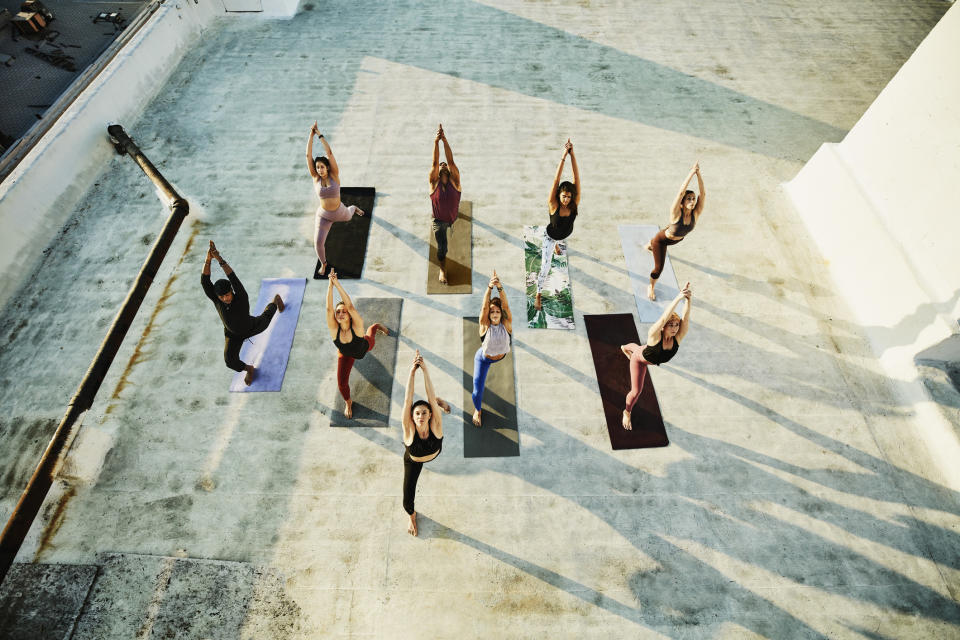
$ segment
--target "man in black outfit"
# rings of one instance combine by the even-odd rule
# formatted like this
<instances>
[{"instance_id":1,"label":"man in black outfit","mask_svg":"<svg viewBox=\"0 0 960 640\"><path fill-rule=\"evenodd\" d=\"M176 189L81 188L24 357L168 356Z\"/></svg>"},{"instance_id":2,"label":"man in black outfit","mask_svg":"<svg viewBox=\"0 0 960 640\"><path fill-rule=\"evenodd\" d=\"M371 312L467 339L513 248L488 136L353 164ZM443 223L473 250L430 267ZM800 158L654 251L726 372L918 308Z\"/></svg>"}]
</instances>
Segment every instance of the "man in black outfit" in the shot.
<instances>
[{"instance_id":1,"label":"man in black outfit","mask_svg":"<svg viewBox=\"0 0 960 640\"><path fill-rule=\"evenodd\" d=\"M238 372L246 371L244 381L247 386L253 382L255 368L240 360L239 355L244 340L262 332L267 328L276 312L283 312L284 304L279 295L275 295L273 301L267 305L260 316L252 318L249 314L249 301L246 291L230 266L223 260L212 241L210 241L201 276L201 284L205 294L214 304L223 323L225 340L224 357L226 366ZM212 284L210 276L212 258L216 259L227 277Z\"/></svg>"}]
</instances>

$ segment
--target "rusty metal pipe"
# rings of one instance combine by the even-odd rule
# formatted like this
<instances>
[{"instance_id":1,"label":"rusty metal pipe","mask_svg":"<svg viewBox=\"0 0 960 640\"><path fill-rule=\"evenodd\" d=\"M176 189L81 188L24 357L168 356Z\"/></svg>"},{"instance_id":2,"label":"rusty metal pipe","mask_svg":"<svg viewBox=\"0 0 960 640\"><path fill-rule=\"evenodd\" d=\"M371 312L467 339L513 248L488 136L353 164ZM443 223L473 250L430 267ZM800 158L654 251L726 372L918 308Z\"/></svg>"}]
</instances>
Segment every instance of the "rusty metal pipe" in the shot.
<instances>
[{"instance_id":1,"label":"rusty metal pipe","mask_svg":"<svg viewBox=\"0 0 960 640\"><path fill-rule=\"evenodd\" d=\"M128 154L167 198L171 213L132 285L120 309L117 313L95 357L70 401L66 411L0 536L0 582L2 582L14 560L53 483L55 474L76 422L91 405L154 278L189 210L189 203L180 196L133 142L120 125L112 125L107 129L112 141L120 152Z\"/></svg>"}]
</instances>

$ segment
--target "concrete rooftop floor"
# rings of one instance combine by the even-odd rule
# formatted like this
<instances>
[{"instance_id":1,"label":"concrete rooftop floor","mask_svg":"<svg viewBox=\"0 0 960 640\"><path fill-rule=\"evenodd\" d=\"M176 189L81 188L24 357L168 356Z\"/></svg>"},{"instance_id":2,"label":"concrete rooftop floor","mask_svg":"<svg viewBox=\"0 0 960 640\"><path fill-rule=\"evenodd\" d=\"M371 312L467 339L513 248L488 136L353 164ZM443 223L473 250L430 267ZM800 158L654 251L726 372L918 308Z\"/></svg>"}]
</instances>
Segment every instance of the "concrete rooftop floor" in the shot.
<instances>
[{"instance_id":1,"label":"concrete rooftop floor","mask_svg":"<svg viewBox=\"0 0 960 640\"><path fill-rule=\"evenodd\" d=\"M281 576L284 597L298 606L296 629L273 637L591 637L943 638L960 636L960 503L933 463L915 422L826 276L826 267L780 189L823 141L839 141L950 5L940 1L517 2L452 0L445 2L310 2L290 21L226 18L204 34L139 121L121 123L194 207L78 437L62 478L20 561L98 565L106 552L236 561L266 566ZM334 351L323 322L324 285L310 280L281 394L229 394L219 321L197 282L208 237L214 239L252 293L260 278L310 274L314 197L302 155L313 119L332 142L345 184L378 188L364 279L346 284L352 296L405 298L390 429L328 429L335 394ZM167 214L136 165L119 156L105 167L14 302L1 311L0 387L4 520ZM699 158L709 197L698 230L670 253L678 279L694 286L693 327L676 359L652 373L672 445L662 449L611 452L582 314L636 312L616 229L618 224L663 224L680 181ZM517 321L514 335L521 457L465 460L462 445L460 317L477 314L485 280L496 268L516 309L523 309L522 225L540 223L562 143L569 135L575 144L584 186L580 217L569 247L576 331L530 330ZM436 123L444 122L474 214L474 294L458 296L425 295L429 225L426 178ZM442 454L425 468L418 487L421 538L408 537L400 499L402 470L399 420L404 374L417 347L430 363L439 394L454 401Z\"/></svg>"}]
</instances>

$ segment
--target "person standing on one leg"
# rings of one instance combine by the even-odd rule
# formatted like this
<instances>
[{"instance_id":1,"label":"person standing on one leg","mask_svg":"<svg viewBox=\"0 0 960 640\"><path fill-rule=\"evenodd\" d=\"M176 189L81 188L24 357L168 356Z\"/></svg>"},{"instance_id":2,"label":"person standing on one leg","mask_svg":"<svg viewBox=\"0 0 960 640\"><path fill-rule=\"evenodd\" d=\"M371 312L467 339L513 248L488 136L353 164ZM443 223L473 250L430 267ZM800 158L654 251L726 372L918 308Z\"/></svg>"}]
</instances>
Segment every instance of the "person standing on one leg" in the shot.
<instances>
[{"instance_id":1,"label":"person standing on one leg","mask_svg":"<svg viewBox=\"0 0 960 640\"><path fill-rule=\"evenodd\" d=\"M439 281L446 285L447 279L445 260L448 244L448 233L457 217L461 194L460 173L454 161L451 148L446 138L441 123L438 127L433 147L432 165L429 175L430 194L433 216L432 228L437 244L437 257L439 264ZM443 142L446 162L439 162L439 141Z\"/></svg>"},{"instance_id":2,"label":"person standing on one leg","mask_svg":"<svg viewBox=\"0 0 960 640\"><path fill-rule=\"evenodd\" d=\"M656 301L655 286L656 280L660 277L665 261L667 246L677 244L688 234L693 230L704 208L705 196L705 189L703 180L700 172L699 163L695 163L679 191L671 207L671 223L654 236L645 248L653 253L654 259L654 267L650 275L650 280L648 288L648 298ZM691 190L686 189L695 174L698 181L699 197Z\"/></svg>"},{"instance_id":3,"label":"person standing on one leg","mask_svg":"<svg viewBox=\"0 0 960 640\"><path fill-rule=\"evenodd\" d=\"M560 254L559 242L571 235L577 215L581 194L579 174L572 143L568 138L564 146L564 151L556 172L548 201L549 209L549 222L543 238L541 267L537 280L537 290L534 307L538 310L542 308L541 292L551 267L554 253ZM560 183L567 154L570 158L573 177L573 183L566 181Z\"/></svg>"},{"instance_id":4,"label":"person standing on one leg","mask_svg":"<svg viewBox=\"0 0 960 640\"><path fill-rule=\"evenodd\" d=\"M266 305L261 315L254 318L249 315L249 301L246 291L233 270L220 255L212 241L210 241L202 271L201 284L204 292L213 303L223 323L225 340L224 355L226 366L238 372L245 371L244 383L249 386L253 381L255 368L239 359L239 355L244 340L262 332L268 327L274 314L284 310L284 304L279 295L275 295L273 301ZM210 276L212 259L217 261L227 277L212 284Z\"/></svg>"},{"instance_id":5,"label":"person standing on one leg","mask_svg":"<svg viewBox=\"0 0 960 640\"><path fill-rule=\"evenodd\" d=\"M349 377L355 360L362 359L375 345L375 337L377 333L388 334L388 329L379 323L375 323L365 330L362 317L341 285L335 271L331 270L329 274L328 290L326 296L326 306L327 322L331 337L339 352L337 364L337 381L339 390L346 403L344 414L347 418L352 418L352 402L349 385ZM335 286L342 300L333 306L333 290Z\"/></svg>"},{"instance_id":6,"label":"person standing on one leg","mask_svg":"<svg viewBox=\"0 0 960 640\"><path fill-rule=\"evenodd\" d=\"M479 321L479 332L482 344L475 354L474 363L472 399L475 409L472 420L474 426L481 427L481 416L482 398L488 372L491 365L503 359L511 349L512 319L507 301L497 274L495 270L484 296ZM491 292L496 287L500 296L491 298Z\"/></svg>"},{"instance_id":7,"label":"person standing on one leg","mask_svg":"<svg viewBox=\"0 0 960 640\"><path fill-rule=\"evenodd\" d=\"M648 333L647 345L643 346L632 343L622 345L621 350L630 361L631 389L626 397L622 421L623 429L632 430L631 412L642 391L646 376L648 365L659 365L668 361L678 352L680 342L689 330L692 295L689 281L680 293L667 308L657 322L652 325ZM675 308L683 299L687 299L682 319L675 312Z\"/></svg>"},{"instance_id":8,"label":"person standing on one leg","mask_svg":"<svg viewBox=\"0 0 960 640\"><path fill-rule=\"evenodd\" d=\"M364 212L355 206L346 207L342 204L340 196L340 178L339 169L329 144L319 132L316 121L311 128L306 153L309 172L313 180L315 189L321 203L315 213L315 250L321 263L320 274L325 275L328 267L325 244L330 228L334 222L343 222L351 220L354 214L362 216ZM313 156L313 135L318 136L326 151L326 156Z\"/></svg>"},{"instance_id":9,"label":"person standing on one leg","mask_svg":"<svg viewBox=\"0 0 960 640\"><path fill-rule=\"evenodd\" d=\"M450 414L450 406L436 395L428 371L418 349L417 351L407 381L402 419L403 441L405 448L404 458L403 506L410 519L407 531L414 536L418 535L416 514L414 502L417 482L424 464L436 458L441 452L443 435L441 411ZM420 400L413 402L415 375L418 369L423 373L424 383L427 400Z\"/></svg>"}]
</instances>

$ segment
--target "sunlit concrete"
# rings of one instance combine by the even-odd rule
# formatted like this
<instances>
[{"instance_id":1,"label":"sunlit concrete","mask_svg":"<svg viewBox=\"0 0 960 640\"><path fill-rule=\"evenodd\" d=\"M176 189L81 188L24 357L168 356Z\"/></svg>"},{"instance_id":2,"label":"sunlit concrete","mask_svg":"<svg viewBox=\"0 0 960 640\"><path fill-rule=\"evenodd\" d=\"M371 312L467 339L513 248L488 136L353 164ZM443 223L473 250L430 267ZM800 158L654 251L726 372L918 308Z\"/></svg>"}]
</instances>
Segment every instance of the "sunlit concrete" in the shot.
<instances>
[{"instance_id":1,"label":"sunlit concrete","mask_svg":"<svg viewBox=\"0 0 960 640\"><path fill-rule=\"evenodd\" d=\"M479 3L463 0L441 3L310 3L291 21L222 20L208 30L140 120L122 124L194 206L71 453L64 475L19 560L96 565L107 552L252 563L284 576L284 596L297 604L299 637L950 637L960 633L960 505L919 434L922 428L878 363L862 328L836 291L822 257L779 185L792 178L823 142L839 142L950 5L940 2L818 3L816 9L787 2L651 3ZM347 285L352 295L405 297L391 430L329 428L335 352L322 321L324 288L309 282L282 393L251 396L229 394L218 321L198 282L206 239L213 238L251 290L261 278L307 274L312 267L312 191L302 154L313 119L332 142L345 184L378 188L365 278ZM8 515L19 486L61 412L165 215L142 175L128 159L114 158L80 201L36 271L2 313L7 338L0 356L4 481L0 513ZM448 417L444 450L420 478L421 538L408 537L400 504L402 380L415 348L426 356L439 392L460 410L460 316L477 314L484 277L496 268L516 309L522 308L522 225L541 221L561 145L569 135L575 144L585 190L569 259L578 329L569 332L515 329L521 456L509 459L463 459L461 421ZM679 182L698 158L709 190L706 211L696 231L670 254L679 279L694 286L693 328L675 361L652 372L672 445L655 451L610 451L582 314L635 311L615 225L663 223ZM449 134L474 216L474 295L425 296L429 223L426 182L433 132L440 120ZM128 586L147 602L157 589L147 580ZM156 609L146 609L136 628L154 624Z\"/></svg>"}]
</instances>

